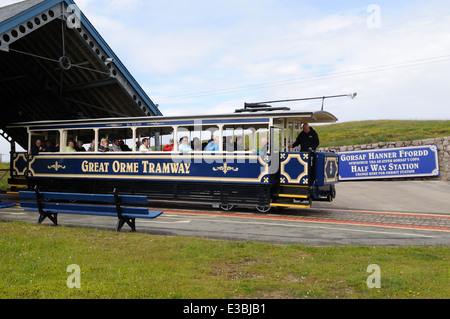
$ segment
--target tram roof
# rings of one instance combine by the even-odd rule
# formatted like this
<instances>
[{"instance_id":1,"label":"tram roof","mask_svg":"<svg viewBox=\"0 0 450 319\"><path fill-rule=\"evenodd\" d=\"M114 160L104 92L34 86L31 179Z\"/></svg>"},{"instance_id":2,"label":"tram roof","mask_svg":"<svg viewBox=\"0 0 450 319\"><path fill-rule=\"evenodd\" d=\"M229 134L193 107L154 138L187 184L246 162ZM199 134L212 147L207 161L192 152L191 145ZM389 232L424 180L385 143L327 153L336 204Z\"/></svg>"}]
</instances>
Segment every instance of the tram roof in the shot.
<instances>
[{"instance_id":1,"label":"tram roof","mask_svg":"<svg viewBox=\"0 0 450 319\"><path fill-rule=\"evenodd\" d=\"M136 124L136 126L150 126L183 125L190 126L198 124L198 121L207 121L202 124L235 124L268 123L270 119L293 119L305 123L333 123L339 121L334 115L325 111L307 112L285 111L277 111L273 112L237 113L228 114L210 115L177 116L147 117L111 118L88 119L78 120L52 121L44 121L26 122L11 124L10 127L26 127L37 130L52 129L102 127L131 127L127 124Z\"/></svg>"},{"instance_id":2,"label":"tram roof","mask_svg":"<svg viewBox=\"0 0 450 319\"><path fill-rule=\"evenodd\" d=\"M67 120L83 118L160 116L162 114L110 47L72 0L27 0L0 8L0 97L2 105L2 117L0 123L0 128L4 130L8 124L26 121L59 120ZM24 131L18 130L6 130L9 135L20 144L25 143L20 139Z\"/></svg>"}]
</instances>

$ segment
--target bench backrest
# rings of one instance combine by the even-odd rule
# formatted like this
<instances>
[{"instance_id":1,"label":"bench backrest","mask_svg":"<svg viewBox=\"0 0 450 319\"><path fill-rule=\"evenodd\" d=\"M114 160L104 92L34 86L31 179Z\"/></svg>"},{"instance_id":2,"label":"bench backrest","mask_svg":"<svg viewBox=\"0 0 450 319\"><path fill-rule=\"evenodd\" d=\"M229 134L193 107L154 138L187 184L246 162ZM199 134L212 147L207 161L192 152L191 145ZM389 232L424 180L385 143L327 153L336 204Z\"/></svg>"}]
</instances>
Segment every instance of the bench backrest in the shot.
<instances>
[{"instance_id":1,"label":"bench backrest","mask_svg":"<svg viewBox=\"0 0 450 319\"><path fill-rule=\"evenodd\" d=\"M117 216L117 209L113 206L103 206L89 205L69 204L51 203L44 202L42 205L42 209L47 212L54 212L80 214L88 215L111 216ZM148 208L144 207L121 207L122 213L125 217L129 215L140 216L144 217L155 212L150 212ZM21 202L21 207L35 211L39 210L38 204L35 202Z\"/></svg>"},{"instance_id":2,"label":"bench backrest","mask_svg":"<svg viewBox=\"0 0 450 319\"><path fill-rule=\"evenodd\" d=\"M77 201L94 202L98 202L115 203L115 194L95 194L73 193L66 193L44 192L40 192L41 198L49 200L66 200ZM147 204L149 199L145 196L135 195L119 195L120 198L123 204ZM32 199L36 199L36 193L33 191L22 191L18 193L21 198Z\"/></svg>"}]
</instances>

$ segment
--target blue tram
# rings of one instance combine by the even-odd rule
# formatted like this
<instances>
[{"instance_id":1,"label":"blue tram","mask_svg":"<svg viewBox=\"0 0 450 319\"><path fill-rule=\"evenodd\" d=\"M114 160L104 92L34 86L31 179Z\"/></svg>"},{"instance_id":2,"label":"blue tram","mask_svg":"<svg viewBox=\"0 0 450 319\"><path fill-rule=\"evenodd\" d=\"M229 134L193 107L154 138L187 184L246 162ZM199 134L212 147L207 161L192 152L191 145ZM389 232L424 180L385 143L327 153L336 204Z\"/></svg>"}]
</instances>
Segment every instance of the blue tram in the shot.
<instances>
[{"instance_id":1,"label":"blue tram","mask_svg":"<svg viewBox=\"0 0 450 319\"><path fill-rule=\"evenodd\" d=\"M218 115L174 117L117 118L35 122L13 124L12 128L26 128L28 135L28 153L12 153L11 170L13 178L26 178L28 188L49 191L100 193L111 193L116 188L123 194L147 195L150 201L187 202L209 203L224 210L229 210L236 206L245 206L255 208L261 212L267 212L273 207L309 208L314 200L332 201L336 197L335 186L338 181L338 154L314 152L304 153L289 148L301 131L301 123L332 123L337 121L335 116L325 111L311 112L296 112L288 110L269 110ZM40 148L34 145L40 141Z\"/></svg>"}]
</instances>

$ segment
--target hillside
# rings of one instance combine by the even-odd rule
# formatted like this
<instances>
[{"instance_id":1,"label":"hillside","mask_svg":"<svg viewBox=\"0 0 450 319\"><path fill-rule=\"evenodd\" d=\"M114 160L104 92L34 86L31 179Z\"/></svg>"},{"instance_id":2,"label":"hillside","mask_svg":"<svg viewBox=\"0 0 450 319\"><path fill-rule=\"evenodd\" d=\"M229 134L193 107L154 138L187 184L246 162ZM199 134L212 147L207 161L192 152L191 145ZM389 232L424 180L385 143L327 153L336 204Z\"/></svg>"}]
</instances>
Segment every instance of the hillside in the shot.
<instances>
[{"instance_id":1,"label":"hillside","mask_svg":"<svg viewBox=\"0 0 450 319\"><path fill-rule=\"evenodd\" d=\"M313 128L318 132L321 142L320 147L366 144L381 142L406 141L413 140L450 136L450 120L442 121L417 121L395 120L378 120L376 121L367 121L349 122L327 125L317 125Z\"/></svg>"}]
</instances>

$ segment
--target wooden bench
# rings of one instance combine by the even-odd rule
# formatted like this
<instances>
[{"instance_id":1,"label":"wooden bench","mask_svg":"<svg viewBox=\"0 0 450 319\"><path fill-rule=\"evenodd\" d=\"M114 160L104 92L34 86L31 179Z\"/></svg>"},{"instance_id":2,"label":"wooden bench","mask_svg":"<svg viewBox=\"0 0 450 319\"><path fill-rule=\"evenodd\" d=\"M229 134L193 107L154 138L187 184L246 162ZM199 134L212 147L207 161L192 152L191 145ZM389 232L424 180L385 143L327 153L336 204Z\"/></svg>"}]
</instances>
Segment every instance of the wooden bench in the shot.
<instances>
[{"instance_id":1,"label":"wooden bench","mask_svg":"<svg viewBox=\"0 0 450 319\"><path fill-rule=\"evenodd\" d=\"M20 197L26 199L35 199L35 202L21 202L20 205L25 208L25 211L30 211L39 212L39 216L38 223L40 224L47 218L53 222L56 227L59 224L57 218L58 214L69 214L117 217L118 219L116 231L120 231L125 223L129 225L132 231L136 231L135 218L151 219L155 219L163 213L162 211L151 211L146 207L140 207L122 206L122 204L143 205L148 205L148 200L146 196L130 195L119 195L116 189L113 194L94 194L72 193L42 192L36 189L35 191L22 191L18 193ZM89 205L69 202L85 202L106 203L110 205Z\"/></svg>"}]
</instances>

